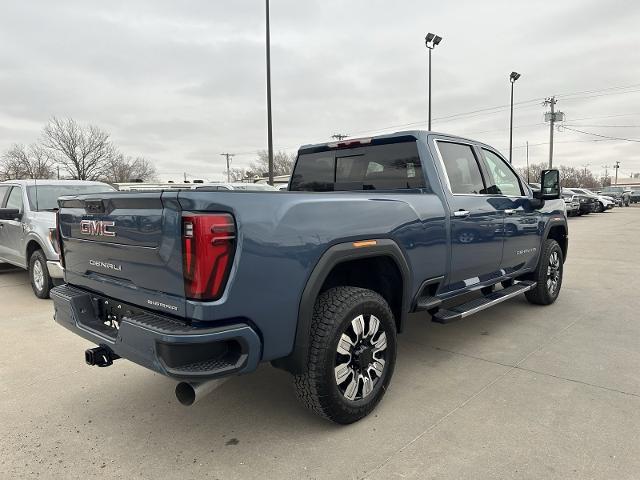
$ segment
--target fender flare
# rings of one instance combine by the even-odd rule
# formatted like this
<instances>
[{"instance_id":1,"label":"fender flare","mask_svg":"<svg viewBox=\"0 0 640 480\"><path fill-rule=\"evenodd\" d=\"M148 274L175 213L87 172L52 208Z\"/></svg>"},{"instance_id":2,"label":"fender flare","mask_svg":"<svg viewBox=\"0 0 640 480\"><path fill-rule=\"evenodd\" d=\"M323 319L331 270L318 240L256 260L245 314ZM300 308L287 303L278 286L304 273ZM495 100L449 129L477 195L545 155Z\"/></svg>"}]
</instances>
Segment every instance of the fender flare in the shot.
<instances>
[{"instance_id":1,"label":"fender flare","mask_svg":"<svg viewBox=\"0 0 640 480\"><path fill-rule=\"evenodd\" d=\"M557 217L554 214L546 223L544 232L542 236L542 241L548 239L551 229L557 227L563 227L565 231L566 243L565 247L563 250L564 255L563 261L565 261L568 253L568 244L569 238L568 227L568 223L565 218Z\"/></svg>"},{"instance_id":2,"label":"fender flare","mask_svg":"<svg viewBox=\"0 0 640 480\"><path fill-rule=\"evenodd\" d=\"M384 256L391 258L399 269L402 277L402 296L400 318L397 318L400 332L410 307L411 295L411 275L408 263L402 251L396 242L390 239L373 239L377 244L361 248L354 247L353 242L347 242L334 245L325 251L316 264L307 281L301 296L298 312L297 326L293 349L290 355L284 358L273 361L274 366L285 369L293 374L302 373L306 367L309 348L310 330L315 302L326 279L336 265L352 260Z\"/></svg>"},{"instance_id":3,"label":"fender flare","mask_svg":"<svg viewBox=\"0 0 640 480\"><path fill-rule=\"evenodd\" d=\"M23 250L24 258L28 265L27 255L28 251L28 246L32 241L36 243L43 252L45 252L46 257L46 251L43 245L43 241L39 235L33 232L27 234L24 240L24 246Z\"/></svg>"}]
</instances>

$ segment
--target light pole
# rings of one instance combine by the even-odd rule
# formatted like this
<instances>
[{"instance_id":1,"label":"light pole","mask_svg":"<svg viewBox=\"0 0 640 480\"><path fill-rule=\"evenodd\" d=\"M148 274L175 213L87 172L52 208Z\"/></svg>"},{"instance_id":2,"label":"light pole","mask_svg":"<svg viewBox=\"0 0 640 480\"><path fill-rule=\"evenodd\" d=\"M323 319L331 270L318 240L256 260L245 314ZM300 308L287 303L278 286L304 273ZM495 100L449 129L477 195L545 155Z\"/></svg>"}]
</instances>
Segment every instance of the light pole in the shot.
<instances>
[{"instance_id":1,"label":"light pole","mask_svg":"<svg viewBox=\"0 0 640 480\"><path fill-rule=\"evenodd\" d=\"M433 49L437 45L442 41L442 37L432 33L428 33L425 38L425 44L429 51L428 58L428 130L431 130L431 54Z\"/></svg>"},{"instance_id":2,"label":"light pole","mask_svg":"<svg viewBox=\"0 0 640 480\"><path fill-rule=\"evenodd\" d=\"M272 127L271 95L271 72L270 49L270 21L269 0L266 0L266 80L267 94L268 138L268 165L269 185L273 185L273 150Z\"/></svg>"},{"instance_id":3,"label":"light pole","mask_svg":"<svg viewBox=\"0 0 640 480\"><path fill-rule=\"evenodd\" d=\"M521 74L515 72L511 72L510 77L511 89L510 112L510 129L509 138L510 136L509 143L509 162L512 163L512 148L513 126L513 109L514 87L514 82L520 78Z\"/></svg>"}]
</instances>

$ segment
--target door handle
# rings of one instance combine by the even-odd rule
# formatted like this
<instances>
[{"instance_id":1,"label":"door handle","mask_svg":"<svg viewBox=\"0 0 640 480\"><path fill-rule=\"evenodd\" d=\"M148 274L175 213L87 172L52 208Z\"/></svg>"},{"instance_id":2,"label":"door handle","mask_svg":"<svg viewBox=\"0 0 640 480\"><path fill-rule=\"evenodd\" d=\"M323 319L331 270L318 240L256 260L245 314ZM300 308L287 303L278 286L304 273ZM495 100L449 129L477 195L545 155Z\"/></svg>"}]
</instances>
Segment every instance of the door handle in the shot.
<instances>
[{"instance_id":1,"label":"door handle","mask_svg":"<svg viewBox=\"0 0 640 480\"><path fill-rule=\"evenodd\" d=\"M506 215L514 215L512 214L516 213L516 211L515 209L505 209L504 212Z\"/></svg>"},{"instance_id":2,"label":"door handle","mask_svg":"<svg viewBox=\"0 0 640 480\"><path fill-rule=\"evenodd\" d=\"M464 210L459 210L453 212L454 217L462 218L470 215L470 211Z\"/></svg>"}]
</instances>

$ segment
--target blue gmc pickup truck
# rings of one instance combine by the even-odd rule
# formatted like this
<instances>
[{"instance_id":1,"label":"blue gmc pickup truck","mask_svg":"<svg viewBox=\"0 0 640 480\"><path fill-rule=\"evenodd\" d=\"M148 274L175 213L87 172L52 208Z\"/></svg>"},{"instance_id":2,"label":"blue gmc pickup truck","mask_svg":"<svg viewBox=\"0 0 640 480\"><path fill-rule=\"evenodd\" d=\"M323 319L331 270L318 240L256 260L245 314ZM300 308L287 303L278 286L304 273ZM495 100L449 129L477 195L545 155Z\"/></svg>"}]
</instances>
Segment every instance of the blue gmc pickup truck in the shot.
<instances>
[{"instance_id":1,"label":"blue gmc pickup truck","mask_svg":"<svg viewBox=\"0 0 640 480\"><path fill-rule=\"evenodd\" d=\"M67 283L52 290L56 322L97 345L84 353L90 365L107 366L122 357L177 380L176 395L183 404L191 404L208 392L220 377L251 372L263 361L292 373L299 398L315 412L342 425L359 420L373 410L389 386L396 359L396 335L402 331L409 312L425 311L444 325L524 293L532 304L551 305L559 294L568 244L567 222L556 169L541 172L541 190L533 192L495 148L472 140L425 131L407 131L384 136L301 146L287 192L211 191L118 192L60 198L58 216L58 240Z\"/></svg>"}]
</instances>

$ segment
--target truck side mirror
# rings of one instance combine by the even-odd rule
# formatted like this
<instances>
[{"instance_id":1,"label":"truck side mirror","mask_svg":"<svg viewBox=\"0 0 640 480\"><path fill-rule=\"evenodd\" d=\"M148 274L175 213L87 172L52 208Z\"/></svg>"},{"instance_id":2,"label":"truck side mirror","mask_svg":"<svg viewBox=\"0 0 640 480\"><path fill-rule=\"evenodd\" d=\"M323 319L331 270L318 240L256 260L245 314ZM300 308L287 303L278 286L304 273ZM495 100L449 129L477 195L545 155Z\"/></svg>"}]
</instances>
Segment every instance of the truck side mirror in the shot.
<instances>
[{"instance_id":1,"label":"truck side mirror","mask_svg":"<svg viewBox=\"0 0 640 480\"><path fill-rule=\"evenodd\" d=\"M19 220L22 218L22 214L21 214L19 209L7 208L0 208L0 220Z\"/></svg>"},{"instance_id":2,"label":"truck side mirror","mask_svg":"<svg viewBox=\"0 0 640 480\"><path fill-rule=\"evenodd\" d=\"M559 199L561 196L561 190L559 174L559 170L542 170L540 180L541 190L534 193L534 197L540 200L546 200Z\"/></svg>"}]
</instances>

